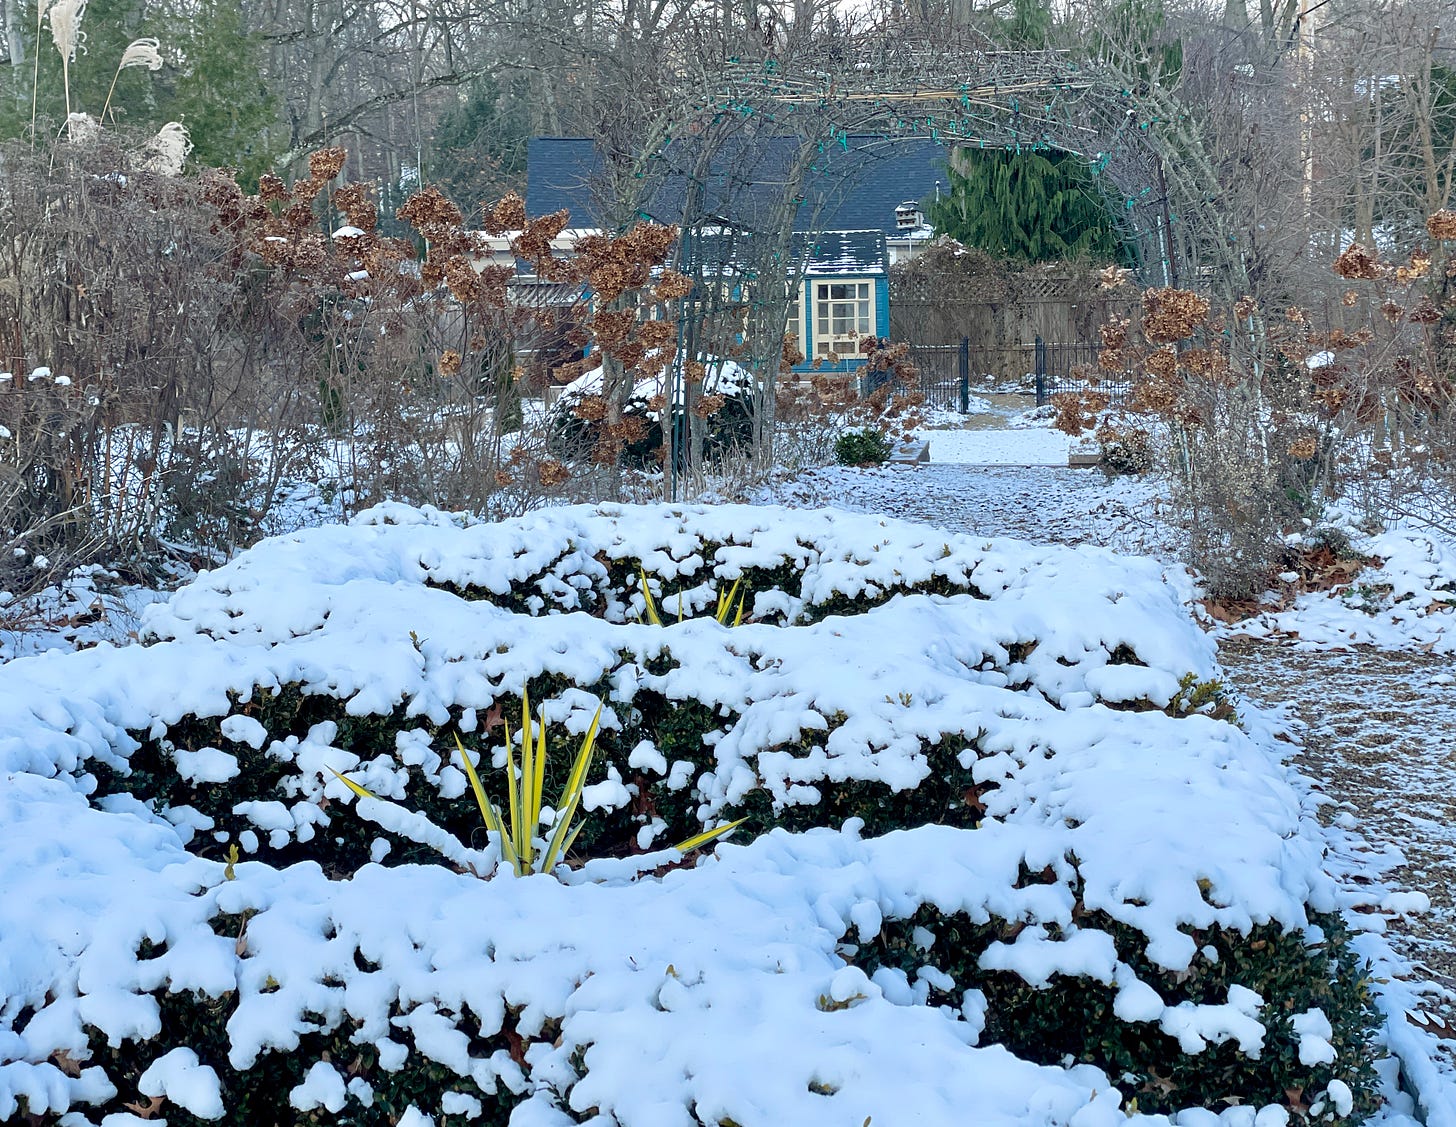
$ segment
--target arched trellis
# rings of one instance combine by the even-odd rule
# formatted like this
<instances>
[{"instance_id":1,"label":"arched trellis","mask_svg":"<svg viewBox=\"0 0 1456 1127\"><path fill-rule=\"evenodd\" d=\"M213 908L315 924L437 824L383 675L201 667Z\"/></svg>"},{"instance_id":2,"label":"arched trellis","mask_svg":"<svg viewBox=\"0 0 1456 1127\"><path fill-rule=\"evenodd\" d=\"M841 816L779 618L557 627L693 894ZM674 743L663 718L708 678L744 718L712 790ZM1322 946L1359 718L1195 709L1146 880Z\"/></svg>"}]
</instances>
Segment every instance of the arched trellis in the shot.
<instances>
[{"instance_id":1,"label":"arched trellis","mask_svg":"<svg viewBox=\"0 0 1456 1127\"><path fill-rule=\"evenodd\" d=\"M874 134L888 147L906 139L929 139L945 146L1019 152L1057 150L1083 159L1120 227L1146 285L1175 285L1215 279L1232 291L1242 288L1240 253L1217 211L1220 189L1192 123L1167 91L1147 83L1129 82L1093 63L1080 62L1066 50L1004 51L985 45L927 45L911 38L885 37L873 53L833 61L833 69L788 63L780 59L732 60L720 70L711 92L667 134L666 146L706 134L726 119L765 136L786 130L824 154L854 136Z\"/></svg>"},{"instance_id":2,"label":"arched trellis","mask_svg":"<svg viewBox=\"0 0 1456 1127\"><path fill-rule=\"evenodd\" d=\"M757 294L747 302L741 333L752 365L764 378L756 435L761 455L771 456L773 382L786 316L785 272L793 273L791 232L804 224L800 212L807 180L830 169L837 151L868 135L887 147L913 138L944 145L1015 152L1057 150L1085 160L1139 265L1140 282L1149 285L1196 285L1240 294L1246 285L1240 249L1218 210L1220 188L1196 128L1169 92L1156 84L1121 80L1114 72L1060 50L1001 51L986 43L932 44L910 35L882 37L871 52L859 44L851 58L806 53L797 64L781 58L731 59L697 87L700 94L659 123L658 136L629 162L644 201L654 194L650 184L672 178L681 188L668 207L641 216L679 224L685 232L682 265L700 277L729 273ZM757 201L748 218L720 210L732 192L713 191L726 164L743 188L770 180L779 191ZM704 323L702 308L681 317L680 351L701 357L713 352L714 341L694 338ZM701 230L733 228L733 263L703 258ZM786 139L791 143L768 178L740 169ZM692 410L691 382L682 389L689 401L673 407Z\"/></svg>"}]
</instances>

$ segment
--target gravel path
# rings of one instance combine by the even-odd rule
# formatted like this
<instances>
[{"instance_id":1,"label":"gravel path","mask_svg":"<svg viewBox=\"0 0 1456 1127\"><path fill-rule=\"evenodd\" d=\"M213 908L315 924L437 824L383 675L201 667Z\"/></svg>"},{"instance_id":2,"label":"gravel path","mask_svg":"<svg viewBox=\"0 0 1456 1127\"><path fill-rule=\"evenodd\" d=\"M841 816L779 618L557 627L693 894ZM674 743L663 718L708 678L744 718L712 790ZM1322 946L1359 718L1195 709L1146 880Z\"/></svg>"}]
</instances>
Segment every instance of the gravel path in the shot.
<instances>
[{"instance_id":1,"label":"gravel path","mask_svg":"<svg viewBox=\"0 0 1456 1127\"><path fill-rule=\"evenodd\" d=\"M1456 681L1449 656L1363 648L1348 651L1306 650L1261 640L1233 639L1220 646L1220 658L1239 692L1260 706L1283 706L1300 727L1304 743L1296 763L1333 802L1323 814L1358 829L1374 851L1404 856L1387 874L1391 885L1427 894L1431 911L1396 922L1387 935L1393 946L1456 998L1456 791ZM1449 1014L1448 1004L1435 1007Z\"/></svg>"}]
</instances>

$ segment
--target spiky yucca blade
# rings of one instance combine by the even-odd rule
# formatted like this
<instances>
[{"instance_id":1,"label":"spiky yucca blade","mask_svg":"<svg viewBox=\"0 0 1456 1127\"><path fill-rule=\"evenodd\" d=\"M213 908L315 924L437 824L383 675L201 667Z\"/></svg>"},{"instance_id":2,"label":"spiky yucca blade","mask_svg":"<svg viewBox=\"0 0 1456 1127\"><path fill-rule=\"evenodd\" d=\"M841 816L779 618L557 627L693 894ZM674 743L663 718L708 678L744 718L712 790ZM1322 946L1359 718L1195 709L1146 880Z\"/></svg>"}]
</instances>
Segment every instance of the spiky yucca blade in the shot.
<instances>
[{"instance_id":1,"label":"spiky yucca blade","mask_svg":"<svg viewBox=\"0 0 1456 1127\"><path fill-rule=\"evenodd\" d=\"M513 798L512 815L513 830L517 839L517 848L527 871L532 871L534 855L534 836L539 814L539 800L536 796L534 754L535 746L530 736L529 729L523 729L520 788L518 798ZM513 745L508 734L506 743L510 760L509 767L514 772Z\"/></svg>"},{"instance_id":2,"label":"spiky yucca blade","mask_svg":"<svg viewBox=\"0 0 1456 1127\"><path fill-rule=\"evenodd\" d=\"M736 828L745 822L747 818L741 818L732 822L704 831L685 840L674 847L678 852L686 853L705 845Z\"/></svg>"},{"instance_id":3,"label":"spiky yucca blade","mask_svg":"<svg viewBox=\"0 0 1456 1127\"><path fill-rule=\"evenodd\" d=\"M538 715L537 726L536 766L537 776L535 784L535 805L533 813L533 831L540 825L540 814L543 798L544 776L547 753L547 733L544 712Z\"/></svg>"},{"instance_id":4,"label":"spiky yucca blade","mask_svg":"<svg viewBox=\"0 0 1456 1127\"><path fill-rule=\"evenodd\" d=\"M471 761L457 733L455 737L456 746L484 823L490 828L489 824L491 820L491 804L484 791L474 766Z\"/></svg>"},{"instance_id":5,"label":"spiky yucca blade","mask_svg":"<svg viewBox=\"0 0 1456 1127\"><path fill-rule=\"evenodd\" d=\"M564 860L568 856L577 837L584 826L585 822L579 822L571 831L563 845L561 851L561 855Z\"/></svg>"},{"instance_id":6,"label":"spiky yucca blade","mask_svg":"<svg viewBox=\"0 0 1456 1127\"><path fill-rule=\"evenodd\" d=\"M653 625L659 626L663 624L652 595L644 568L639 564L640 584L644 599L645 609L648 622Z\"/></svg>"},{"instance_id":7,"label":"spiky yucca blade","mask_svg":"<svg viewBox=\"0 0 1456 1127\"><path fill-rule=\"evenodd\" d=\"M539 871L550 872L561 856L576 809L579 803L593 754L603 706L599 705L577 756L568 780L557 803L556 823Z\"/></svg>"},{"instance_id":8,"label":"spiky yucca blade","mask_svg":"<svg viewBox=\"0 0 1456 1127\"><path fill-rule=\"evenodd\" d=\"M512 847L517 857L529 868L529 843L522 842L522 811L521 807L523 779L521 780L522 786L518 786L513 743L506 741L506 763L505 767L507 795L506 799Z\"/></svg>"},{"instance_id":9,"label":"spiky yucca blade","mask_svg":"<svg viewBox=\"0 0 1456 1127\"><path fill-rule=\"evenodd\" d=\"M460 756L487 831L496 835L500 845L503 861L511 866L519 876L520 870L517 856L500 817L484 791L475 768L457 734L455 739Z\"/></svg>"},{"instance_id":10,"label":"spiky yucca blade","mask_svg":"<svg viewBox=\"0 0 1456 1127\"><path fill-rule=\"evenodd\" d=\"M739 590L742 583L741 575L728 591L719 593L715 615L716 621L720 624L726 624L733 605L733 601ZM740 599L739 606L739 614L741 618L742 603Z\"/></svg>"},{"instance_id":11,"label":"spiky yucca blade","mask_svg":"<svg viewBox=\"0 0 1456 1127\"><path fill-rule=\"evenodd\" d=\"M734 619L733 626L736 627L742 624L747 591L746 590L739 600L736 614Z\"/></svg>"},{"instance_id":12,"label":"spiky yucca blade","mask_svg":"<svg viewBox=\"0 0 1456 1127\"><path fill-rule=\"evenodd\" d=\"M366 788L349 779L330 766L329 770L354 793L361 798L377 799L378 797Z\"/></svg>"}]
</instances>

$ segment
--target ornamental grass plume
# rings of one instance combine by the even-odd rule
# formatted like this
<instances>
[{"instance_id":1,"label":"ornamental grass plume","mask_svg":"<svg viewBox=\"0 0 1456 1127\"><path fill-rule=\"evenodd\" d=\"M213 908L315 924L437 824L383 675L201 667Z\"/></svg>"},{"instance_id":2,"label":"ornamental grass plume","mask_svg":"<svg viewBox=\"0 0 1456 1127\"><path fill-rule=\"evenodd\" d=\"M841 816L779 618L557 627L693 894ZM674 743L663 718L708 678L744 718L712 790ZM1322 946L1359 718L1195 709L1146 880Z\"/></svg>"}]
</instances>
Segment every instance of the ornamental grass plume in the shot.
<instances>
[{"instance_id":1,"label":"ornamental grass plume","mask_svg":"<svg viewBox=\"0 0 1456 1127\"><path fill-rule=\"evenodd\" d=\"M142 66L153 72L160 70L163 64L159 49L159 40L154 37L141 37L131 42L124 51L110 85L100 118L105 121L120 73L125 69Z\"/></svg>"},{"instance_id":2,"label":"ornamental grass plume","mask_svg":"<svg viewBox=\"0 0 1456 1127\"><path fill-rule=\"evenodd\" d=\"M88 0L54 0L49 9L49 16L53 43L60 54L62 62L67 116L71 114L71 105L69 87L69 64L74 58L77 50L85 37L80 28Z\"/></svg>"},{"instance_id":3,"label":"ornamental grass plume","mask_svg":"<svg viewBox=\"0 0 1456 1127\"><path fill-rule=\"evenodd\" d=\"M143 170L165 176L179 175L193 146L186 128L182 123L173 121L165 124L154 137L147 142L141 166Z\"/></svg>"}]
</instances>

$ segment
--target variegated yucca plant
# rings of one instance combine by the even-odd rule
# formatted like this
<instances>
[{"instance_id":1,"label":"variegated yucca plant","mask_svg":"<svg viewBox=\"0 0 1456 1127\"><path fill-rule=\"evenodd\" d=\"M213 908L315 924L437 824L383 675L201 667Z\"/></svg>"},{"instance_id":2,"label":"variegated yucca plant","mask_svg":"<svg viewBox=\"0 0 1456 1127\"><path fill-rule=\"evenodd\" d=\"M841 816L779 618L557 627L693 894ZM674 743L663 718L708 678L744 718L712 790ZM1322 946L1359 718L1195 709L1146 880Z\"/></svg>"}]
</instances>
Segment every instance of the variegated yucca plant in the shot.
<instances>
[{"instance_id":1,"label":"variegated yucca plant","mask_svg":"<svg viewBox=\"0 0 1456 1127\"><path fill-rule=\"evenodd\" d=\"M599 705L581 744L553 811L549 839L536 836L543 823L543 793L547 755L547 727L543 714L533 722L528 694L522 694L521 757L518 771L511 731L506 723L506 810L503 815L486 794L478 773L458 735L454 741L486 829L498 841L501 858L516 876L551 872L566 858L584 823L573 826L594 755L602 711ZM743 823L744 818L696 834L673 847L682 854L715 841ZM332 772L358 797L379 800L371 791L336 771Z\"/></svg>"}]
</instances>

